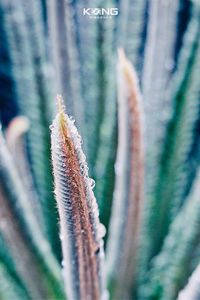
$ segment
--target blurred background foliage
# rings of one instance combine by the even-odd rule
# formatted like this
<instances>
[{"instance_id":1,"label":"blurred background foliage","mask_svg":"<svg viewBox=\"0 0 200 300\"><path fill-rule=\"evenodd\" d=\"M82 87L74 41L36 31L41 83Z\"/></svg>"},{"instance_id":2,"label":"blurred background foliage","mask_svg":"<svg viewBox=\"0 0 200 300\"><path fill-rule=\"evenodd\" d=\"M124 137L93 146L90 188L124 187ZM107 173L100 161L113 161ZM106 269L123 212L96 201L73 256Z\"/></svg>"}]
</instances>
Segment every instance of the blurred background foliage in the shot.
<instances>
[{"instance_id":1,"label":"blurred background foliage","mask_svg":"<svg viewBox=\"0 0 200 300\"><path fill-rule=\"evenodd\" d=\"M53 182L50 155L50 136L49 127L56 113L55 95L60 92L63 96L68 114L74 117L83 141L83 148L87 158L90 176L95 179L96 185L94 191L99 205L100 219L108 230L110 220L115 182L115 165L118 142L117 99L117 81L116 77L117 49L121 46L137 71L142 96L144 127L145 177L143 216L143 223L140 236L140 249L137 256L137 268L136 279L132 289L130 299L176 299L180 290L184 287L200 260L199 236L200 232L200 183L199 179L200 147L200 0L194 0L82 0L33 0L0 0L0 119L2 126L0 143L0 299L40 299L41 294L46 299L63 299L63 288L61 278L61 251L58 224L58 216L53 193ZM119 15L108 18L91 18L82 14L83 7L119 7ZM123 213L117 217L122 219L127 217ZM113 233L108 231L105 240L105 249L107 237Z\"/></svg>"}]
</instances>

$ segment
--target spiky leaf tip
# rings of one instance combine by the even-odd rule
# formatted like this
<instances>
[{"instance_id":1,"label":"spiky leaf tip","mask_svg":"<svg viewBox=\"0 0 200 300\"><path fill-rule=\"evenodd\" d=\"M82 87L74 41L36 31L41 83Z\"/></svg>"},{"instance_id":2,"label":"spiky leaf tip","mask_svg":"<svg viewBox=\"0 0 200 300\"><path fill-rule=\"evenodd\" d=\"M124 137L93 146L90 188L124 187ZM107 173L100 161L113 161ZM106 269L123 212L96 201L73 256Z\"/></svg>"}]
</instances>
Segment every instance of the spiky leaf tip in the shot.
<instances>
[{"instance_id":1,"label":"spiky leaf tip","mask_svg":"<svg viewBox=\"0 0 200 300\"><path fill-rule=\"evenodd\" d=\"M74 120L67 115L64 110L65 110L61 96L57 96L58 108L58 113L51 127L51 141L53 170L54 174L55 192L58 208L60 220L60 228L62 245L63 259L63 273L66 286L66 291L69 299L94 300L103 299L105 296L103 280L103 236L105 232L104 228L99 221L97 204L92 189L94 185L94 181L88 176L88 169L85 156L81 148L81 138L74 124Z\"/></svg>"}]
</instances>

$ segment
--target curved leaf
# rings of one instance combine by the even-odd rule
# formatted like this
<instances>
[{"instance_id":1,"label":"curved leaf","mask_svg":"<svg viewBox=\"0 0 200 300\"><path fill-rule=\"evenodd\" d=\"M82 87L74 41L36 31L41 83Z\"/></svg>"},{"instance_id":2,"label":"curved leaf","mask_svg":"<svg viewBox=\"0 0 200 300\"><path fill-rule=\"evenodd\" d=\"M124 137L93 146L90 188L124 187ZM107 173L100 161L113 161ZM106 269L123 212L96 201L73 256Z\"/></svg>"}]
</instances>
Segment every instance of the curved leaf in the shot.
<instances>
[{"instance_id":1,"label":"curved leaf","mask_svg":"<svg viewBox=\"0 0 200 300\"><path fill-rule=\"evenodd\" d=\"M116 166L116 179L111 219L110 223L107 248L107 261L108 283L111 293L112 299L129 299L133 288L137 262L138 239L139 237L144 188L143 185L143 172L144 164L142 134L142 117L141 102L137 78L134 70L132 66L125 56L122 50L119 51L118 76L118 117L119 125L118 148Z\"/></svg>"},{"instance_id":2,"label":"curved leaf","mask_svg":"<svg viewBox=\"0 0 200 300\"><path fill-rule=\"evenodd\" d=\"M104 227L99 223L97 203L92 190L94 184L92 179L88 178L88 170L83 152L81 148L81 139L73 122L64 111L61 97L58 96L59 111L55 119L51 128L52 157L55 185L55 191L58 207L60 219L60 226L63 256L63 271L67 292L70 299L93 300L102 299L104 292L102 273L103 239L104 231Z\"/></svg>"}]
</instances>

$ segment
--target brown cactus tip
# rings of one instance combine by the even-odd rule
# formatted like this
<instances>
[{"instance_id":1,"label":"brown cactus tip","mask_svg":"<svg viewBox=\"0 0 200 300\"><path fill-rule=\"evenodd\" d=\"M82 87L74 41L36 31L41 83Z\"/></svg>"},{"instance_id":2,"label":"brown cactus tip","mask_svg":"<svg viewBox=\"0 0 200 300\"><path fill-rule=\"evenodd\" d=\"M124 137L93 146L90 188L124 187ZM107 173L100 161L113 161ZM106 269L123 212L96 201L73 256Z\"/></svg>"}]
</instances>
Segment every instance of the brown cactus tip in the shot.
<instances>
[{"instance_id":1,"label":"brown cactus tip","mask_svg":"<svg viewBox=\"0 0 200 300\"><path fill-rule=\"evenodd\" d=\"M65 109L65 107L63 98L59 93L56 97L57 107L59 117L59 121L61 129L64 129L66 126Z\"/></svg>"},{"instance_id":2,"label":"brown cactus tip","mask_svg":"<svg viewBox=\"0 0 200 300\"><path fill-rule=\"evenodd\" d=\"M136 72L133 65L132 64L126 56L126 55L123 48L118 48L118 62L119 68L120 68L127 83L129 89L132 90L132 87L137 85L138 84L138 80L137 77Z\"/></svg>"},{"instance_id":3,"label":"brown cactus tip","mask_svg":"<svg viewBox=\"0 0 200 300\"><path fill-rule=\"evenodd\" d=\"M62 95L58 94L57 93L56 100L57 105L58 113L62 114L65 110L64 101Z\"/></svg>"}]
</instances>

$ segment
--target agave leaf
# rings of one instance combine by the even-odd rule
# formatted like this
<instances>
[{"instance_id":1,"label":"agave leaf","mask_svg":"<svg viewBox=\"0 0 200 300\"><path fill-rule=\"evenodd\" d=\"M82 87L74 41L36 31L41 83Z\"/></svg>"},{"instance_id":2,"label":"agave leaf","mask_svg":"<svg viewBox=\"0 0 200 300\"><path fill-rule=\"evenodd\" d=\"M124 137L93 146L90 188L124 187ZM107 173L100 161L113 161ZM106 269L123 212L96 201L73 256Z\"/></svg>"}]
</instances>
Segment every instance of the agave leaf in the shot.
<instances>
[{"instance_id":1,"label":"agave leaf","mask_svg":"<svg viewBox=\"0 0 200 300\"><path fill-rule=\"evenodd\" d=\"M193 14L187 31L185 35L184 42L180 54L177 70L173 78L171 92L173 99L173 117L168 127L160 168L155 191L149 199L146 209L144 233L145 232L143 247L144 252L141 255L143 261L148 269L148 264L152 257L158 253L162 246L163 241L168 231L169 226L171 222L176 215L184 201L185 195L185 189L190 173L186 170L190 168L190 160L188 161L188 157L193 145L195 127L199 114L199 95L200 91L198 77L200 69L200 46L198 37L200 32L200 21L199 5L193 5ZM144 289L141 286L141 291ZM142 276L144 280L144 274Z\"/></svg>"},{"instance_id":2,"label":"agave leaf","mask_svg":"<svg viewBox=\"0 0 200 300\"><path fill-rule=\"evenodd\" d=\"M158 180L158 193L157 200L159 197L164 204L170 203L170 199L174 199L172 205L169 218L175 215L183 200L184 195L181 193L187 181L187 172L184 165L186 161L193 142L195 125L199 114L199 92L200 94L199 82L197 79L200 69L200 65L199 61L200 57L200 44L197 38L197 43L193 44L194 55L189 63L193 66L186 71L190 74L181 84L177 93L175 93L175 110L174 117L169 127L167 139L168 149L163 154L163 161L167 164L163 163L161 169L161 174L162 174ZM194 26L196 25L197 34L200 34L200 22L198 23L194 19ZM200 16L200 9L195 14L196 18ZM168 188L164 188L164 183L168 182ZM166 222L165 223L162 218L163 225L165 226Z\"/></svg>"},{"instance_id":3,"label":"agave leaf","mask_svg":"<svg viewBox=\"0 0 200 300\"><path fill-rule=\"evenodd\" d=\"M119 50L118 75L118 120L119 124L118 135L118 146L116 166L116 179L114 195L107 247L107 263L108 283L111 291L112 299L131 299L131 290L133 286L136 269L139 231L140 231L141 211L143 200L143 170L144 164L142 134L142 117L141 102L137 79L135 72L131 64L126 58L122 50Z\"/></svg>"},{"instance_id":4,"label":"agave leaf","mask_svg":"<svg viewBox=\"0 0 200 300\"><path fill-rule=\"evenodd\" d=\"M9 214L9 219L8 226L10 224L11 229L14 230L16 226L11 226L11 222L13 217L13 222L17 222L20 229L15 233L9 231L8 234L12 233L11 238L9 235L9 244L13 243L12 247L18 247L14 237L16 235L18 236L22 235L28 240L23 242L23 247L27 246L31 248L41 269L40 271L48 281L53 293L55 297L62 297L62 287L60 279L60 269L51 251L50 246L44 237L36 217L33 213L32 207L29 200L11 156L6 146L2 133L0 136L0 186L5 196L0 200L4 203ZM12 248L13 252L12 255L17 254L17 248ZM11 213L7 206L13 211Z\"/></svg>"},{"instance_id":5,"label":"agave leaf","mask_svg":"<svg viewBox=\"0 0 200 300\"><path fill-rule=\"evenodd\" d=\"M44 228L44 226L41 214L38 197L34 189L34 185L29 165L27 160L27 156L25 143L25 139L24 135L27 134L30 127L30 124L27 118L22 116L17 116L10 122L6 131L6 143L12 155L12 157L17 158L14 162L16 166L22 181L27 194L29 195L30 203L32 207L34 214L36 215L41 226Z\"/></svg>"},{"instance_id":6,"label":"agave leaf","mask_svg":"<svg viewBox=\"0 0 200 300\"><path fill-rule=\"evenodd\" d=\"M8 202L4 195L4 191L0 187L0 207L1 205L0 216L1 221L0 224L0 231L9 246L9 250L10 250L18 273L23 282L25 287L29 294L33 299L48 299L51 295L50 291L48 291L49 287L47 285L48 282L45 282L45 277L37 262L33 254L27 247L26 242L23 237L22 233L18 224L16 218L13 214Z\"/></svg>"},{"instance_id":7,"label":"agave leaf","mask_svg":"<svg viewBox=\"0 0 200 300\"><path fill-rule=\"evenodd\" d=\"M196 266L193 264L193 268L191 271L191 262L194 258L195 248L199 245L200 215L200 171L198 171L197 177L194 182L191 192L187 200L170 227L169 233L166 238L161 253L152 261L152 268L148 275L150 282L145 288L143 285L143 297L140 299L156 299L171 300L176 298L180 289L185 285L189 276Z\"/></svg>"},{"instance_id":8,"label":"agave leaf","mask_svg":"<svg viewBox=\"0 0 200 300\"><path fill-rule=\"evenodd\" d=\"M92 190L93 182L88 176L88 170L83 152L81 148L81 139L73 122L64 112L64 108L61 97L58 96L59 111L55 119L51 128L52 153L52 157L55 185L55 191L58 207L60 219L60 227L63 256L63 271L67 292L69 299L89 299L93 300L98 299L103 299L104 293L102 268L103 258L103 243L104 227L99 223L97 203Z\"/></svg>"},{"instance_id":9,"label":"agave leaf","mask_svg":"<svg viewBox=\"0 0 200 300\"><path fill-rule=\"evenodd\" d=\"M115 31L116 23L115 18L105 20L107 22L101 22L100 29L100 34L102 38L100 51L102 59L101 88L102 93L100 97L102 103L101 122L99 132L99 140L95 166L95 179L96 181L95 194L98 200L100 212L100 219L107 228L108 226L112 201L113 190L114 186L114 165L116 154L116 97L115 74L115 57L116 59L115 51ZM102 7L115 7L115 3L112 1L102 1Z\"/></svg>"},{"instance_id":10,"label":"agave leaf","mask_svg":"<svg viewBox=\"0 0 200 300\"><path fill-rule=\"evenodd\" d=\"M200 297L200 277L200 267L198 264L198 266L192 274L189 280L187 285L186 286L179 294L177 300L189 300L187 299L194 300L198 300Z\"/></svg>"},{"instance_id":11,"label":"agave leaf","mask_svg":"<svg viewBox=\"0 0 200 300\"><path fill-rule=\"evenodd\" d=\"M41 97L38 85L38 76L36 76L34 60L32 50L33 46L30 40L28 27L26 21L23 4L21 0L14 1L4 0L0 4L4 11L3 17L5 30L7 36L11 60L12 61L13 79L16 89L16 96L21 113L29 119L30 123L30 128L27 137L28 158L30 158L31 168L33 174L34 184L38 193L44 219L45 229L45 234L51 242L55 251L59 252L59 238L57 234L57 228L56 224L57 217L55 207L55 203L52 190L52 178L50 162L50 137L48 129L49 125L49 107L50 99L45 99ZM31 26L35 26L33 23Z\"/></svg>"}]
</instances>

